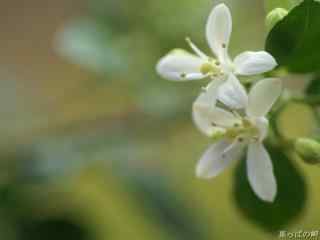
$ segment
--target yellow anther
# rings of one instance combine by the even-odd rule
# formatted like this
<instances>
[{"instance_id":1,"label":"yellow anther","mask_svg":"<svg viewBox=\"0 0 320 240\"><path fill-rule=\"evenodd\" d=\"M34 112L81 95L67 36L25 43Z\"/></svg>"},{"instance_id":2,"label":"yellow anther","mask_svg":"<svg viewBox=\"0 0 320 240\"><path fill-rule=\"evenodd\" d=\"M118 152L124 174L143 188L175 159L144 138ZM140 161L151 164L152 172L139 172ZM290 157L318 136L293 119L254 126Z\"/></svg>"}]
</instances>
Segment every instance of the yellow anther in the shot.
<instances>
[{"instance_id":1,"label":"yellow anther","mask_svg":"<svg viewBox=\"0 0 320 240\"><path fill-rule=\"evenodd\" d=\"M210 60L212 61L202 64L200 68L200 72L204 75L205 75L209 74L214 76L217 75L221 74L222 72L221 73L221 68L217 65L215 60Z\"/></svg>"},{"instance_id":2,"label":"yellow anther","mask_svg":"<svg viewBox=\"0 0 320 240\"><path fill-rule=\"evenodd\" d=\"M206 63L202 64L202 65L200 69L200 71L203 75L207 75L207 74L212 72L213 68L213 66L209 63Z\"/></svg>"}]
</instances>

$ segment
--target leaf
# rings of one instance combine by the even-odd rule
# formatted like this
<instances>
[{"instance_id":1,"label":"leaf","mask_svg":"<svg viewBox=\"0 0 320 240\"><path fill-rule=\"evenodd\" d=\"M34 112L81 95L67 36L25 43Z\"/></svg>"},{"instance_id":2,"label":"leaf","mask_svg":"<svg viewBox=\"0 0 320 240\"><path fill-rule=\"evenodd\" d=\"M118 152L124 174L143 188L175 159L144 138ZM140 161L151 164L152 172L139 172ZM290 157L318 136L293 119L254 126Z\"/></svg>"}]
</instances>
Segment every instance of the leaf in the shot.
<instances>
[{"instance_id":1,"label":"leaf","mask_svg":"<svg viewBox=\"0 0 320 240\"><path fill-rule=\"evenodd\" d=\"M29 219L24 221L19 228L19 232L18 233L19 239L30 240L40 240L44 239L49 240L54 240L58 239L63 240L75 239L80 240L87 240L91 239L91 233L84 224L78 222L73 219L69 219L61 217L57 217L45 218L42 217L41 219Z\"/></svg>"},{"instance_id":2,"label":"leaf","mask_svg":"<svg viewBox=\"0 0 320 240\"><path fill-rule=\"evenodd\" d=\"M320 76L317 76L311 80L306 89L305 93L308 95L320 95Z\"/></svg>"},{"instance_id":3,"label":"leaf","mask_svg":"<svg viewBox=\"0 0 320 240\"><path fill-rule=\"evenodd\" d=\"M278 187L278 192L275 202L271 204L264 202L257 198L248 183L246 172L246 161L241 161L237 167L234 179L234 190L236 205L244 216L268 232L274 233L284 228L293 220L301 214L306 202L307 196L307 187L303 177L299 171L286 156L281 149L271 148L267 148L270 154L272 159Z\"/></svg>"},{"instance_id":4,"label":"leaf","mask_svg":"<svg viewBox=\"0 0 320 240\"><path fill-rule=\"evenodd\" d=\"M313 0L305 0L305 1L293 9L282 21L278 22L268 35L266 43L266 50L272 54L276 59L278 61L279 65L287 67L289 71L300 73L314 72L320 69L320 45L318 44L320 37L320 3Z\"/></svg>"}]
</instances>

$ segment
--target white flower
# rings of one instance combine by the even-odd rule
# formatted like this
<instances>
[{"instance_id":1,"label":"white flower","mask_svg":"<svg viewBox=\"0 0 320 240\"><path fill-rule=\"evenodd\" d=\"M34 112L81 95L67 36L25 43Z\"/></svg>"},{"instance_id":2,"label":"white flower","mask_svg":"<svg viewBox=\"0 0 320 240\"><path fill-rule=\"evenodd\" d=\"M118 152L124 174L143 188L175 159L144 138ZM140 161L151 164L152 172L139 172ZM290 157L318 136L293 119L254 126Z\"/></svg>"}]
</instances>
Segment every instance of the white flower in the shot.
<instances>
[{"instance_id":1,"label":"white flower","mask_svg":"<svg viewBox=\"0 0 320 240\"><path fill-rule=\"evenodd\" d=\"M201 131L211 137L218 135L221 137L204 153L197 166L196 171L197 176L203 178L210 178L216 176L233 162L241 157L244 147L248 146L247 159L247 173L249 182L253 190L262 200L272 202L275 198L277 190L276 180L273 172L273 168L271 160L262 142L267 136L269 122L266 115L269 111L276 100L281 94L282 88L280 79L264 79L255 84L247 97L248 103L244 112L231 112L218 107L212 109L206 105L196 104L193 107L193 115L195 123Z\"/></svg>"},{"instance_id":2,"label":"white flower","mask_svg":"<svg viewBox=\"0 0 320 240\"><path fill-rule=\"evenodd\" d=\"M243 103L237 99L238 94L233 94L238 91L241 95L245 91L234 75L243 75L245 76L259 74L272 70L277 64L274 58L268 53L264 51L252 52L248 51L240 54L232 61L229 56L228 51L229 41L232 29L232 21L230 12L227 6L223 4L218 4L212 11L208 19L206 29L206 35L208 43L210 47L217 59L207 56L188 39L187 40L195 54L191 54L181 49L173 51L161 59L157 65L157 72L163 77L170 80L181 81L196 80L208 77L217 82L210 88L214 93L215 98L211 98L214 102L217 98L232 108L241 108Z\"/></svg>"}]
</instances>

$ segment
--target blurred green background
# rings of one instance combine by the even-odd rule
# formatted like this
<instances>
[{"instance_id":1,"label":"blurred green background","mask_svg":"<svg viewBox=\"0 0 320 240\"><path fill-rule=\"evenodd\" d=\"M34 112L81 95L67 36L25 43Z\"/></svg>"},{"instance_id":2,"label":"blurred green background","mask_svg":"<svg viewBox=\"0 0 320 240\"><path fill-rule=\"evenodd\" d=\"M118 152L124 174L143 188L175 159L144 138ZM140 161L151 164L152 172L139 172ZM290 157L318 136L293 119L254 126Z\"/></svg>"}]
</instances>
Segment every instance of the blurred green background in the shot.
<instances>
[{"instance_id":1,"label":"blurred green background","mask_svg":"<svg viewBox=\"0 0 320 240\"><path fill-rule=\"evenodd\" d=\"M238 178L240 165L235 173L235 166L209 182L195 179L194 168L197 161L210 142L205 136L201 135L193 125L190 112L192 102L205 82L174 83L161 79L155 74L155 65L158 59L174 47L188 48L184 37L188 36L208 52L204 32L206 19L216 1L208 0L164 0L160 1L140 0L93 0L89 1L63 0L36 0L24 1L1 1L0 16L1 39L0 72L0 139L0 240L70 239L85 240L117 240L132 239L147 240L268 239L278 239L279 231L320 230L320 213L319 168L306 165L300 161L282 162L278 173L292 178L281 184L284 198L273 206L262 205L259 201L254 204L246 200L246 188L241 198L242 183ZM251 0L224 0L232 10L234 25L231 46L232 56L247 49L256 50L263 49L266 32L264 25L265 12L263 1ZM295 109L283 116L280 121L283 126L288 128L287 134L297 136L311 135L313 130L296 128L296 122L309 121L303 111ZM284 207L289 206L286 213L280 212ZM296 174L287 174L291 168Z\"/></svg>"}]
</instances>

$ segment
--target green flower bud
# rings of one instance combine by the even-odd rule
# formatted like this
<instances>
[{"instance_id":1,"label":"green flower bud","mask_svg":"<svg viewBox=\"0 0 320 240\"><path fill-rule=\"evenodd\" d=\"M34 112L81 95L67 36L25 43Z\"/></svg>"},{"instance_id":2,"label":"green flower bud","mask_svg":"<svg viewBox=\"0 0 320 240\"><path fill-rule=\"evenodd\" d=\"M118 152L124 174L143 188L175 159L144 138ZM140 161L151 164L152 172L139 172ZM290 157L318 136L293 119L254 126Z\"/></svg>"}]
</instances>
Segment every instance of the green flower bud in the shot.
<instances>
[{"instance_id":1,"label":"green flower bud","mask_svg":"<svg viewBox=\"0 0 320 240\"><path fill-rule=\"evenodd\" d=\"M268 29L269 30L270 30L280 21L288 14L288 11L286 9L282 8L276 8L269 12L269 13L266 18L266 25Z\"/></svg>"},{"instance_id":2,"label":"green flower bud","mask_svg":"<svg viewBox=\"0 0 320 240\"><path fill-rule=\"evenodd\" d=\"M306 163L313 164L320 164L320 143L317 141L313 139L305 138L300 138L295 141L295 146L294 144L295 150L298 154Z\"/></svg>"}]
</instances>

